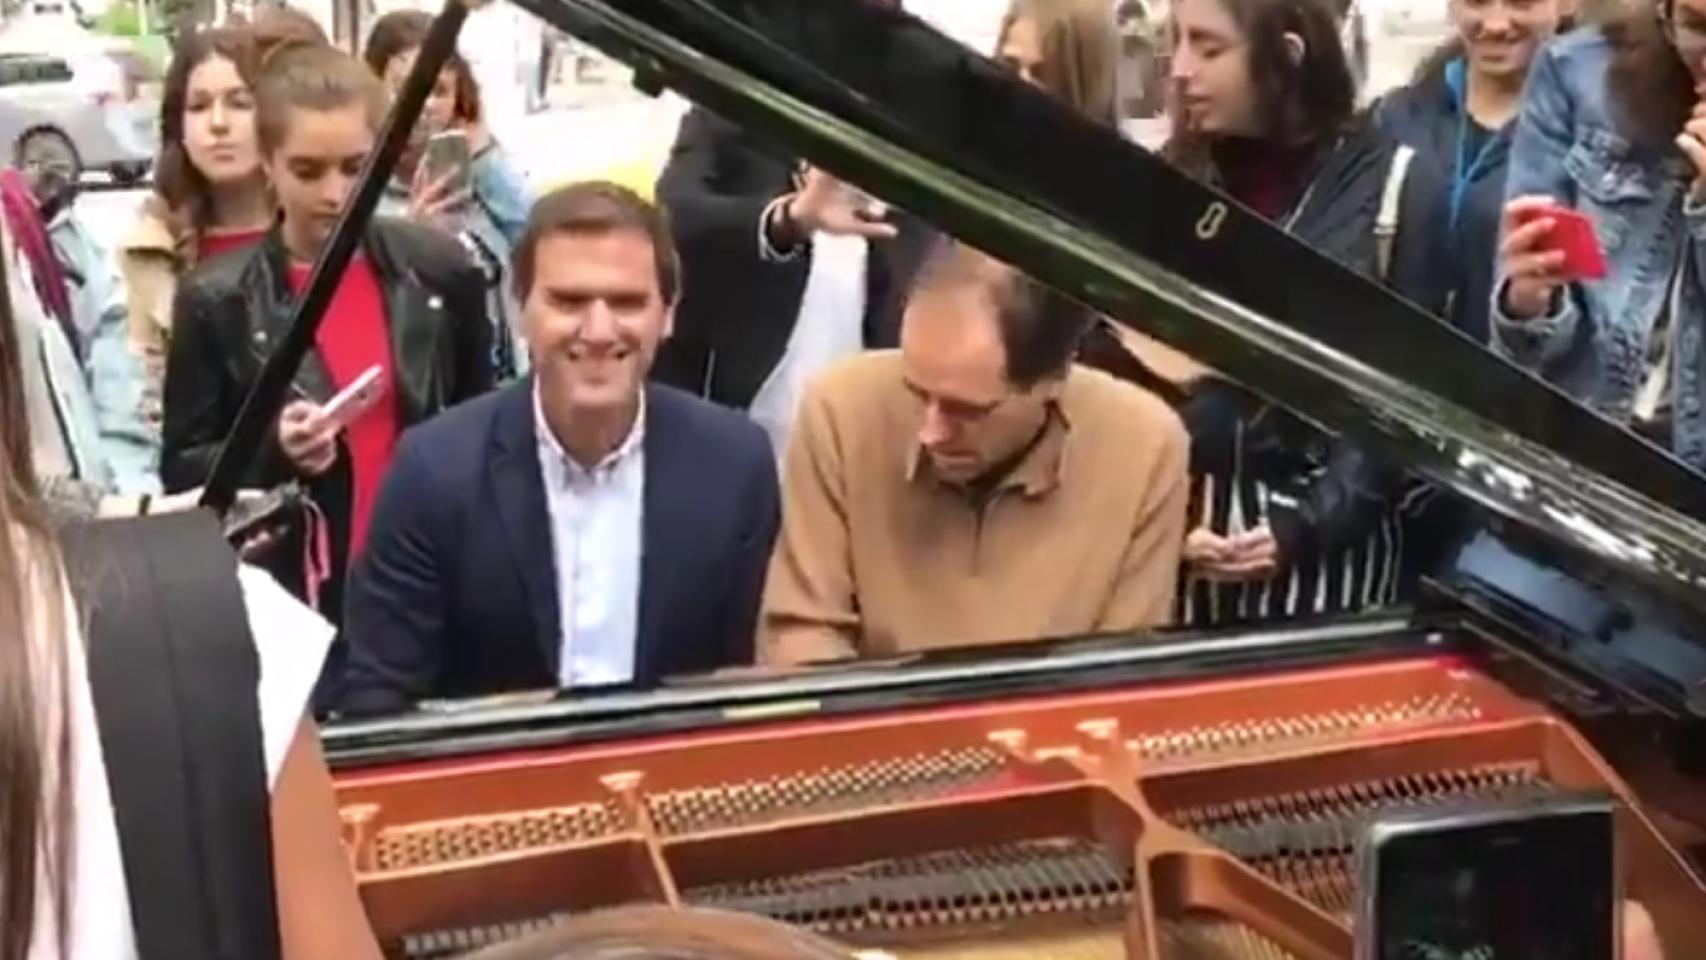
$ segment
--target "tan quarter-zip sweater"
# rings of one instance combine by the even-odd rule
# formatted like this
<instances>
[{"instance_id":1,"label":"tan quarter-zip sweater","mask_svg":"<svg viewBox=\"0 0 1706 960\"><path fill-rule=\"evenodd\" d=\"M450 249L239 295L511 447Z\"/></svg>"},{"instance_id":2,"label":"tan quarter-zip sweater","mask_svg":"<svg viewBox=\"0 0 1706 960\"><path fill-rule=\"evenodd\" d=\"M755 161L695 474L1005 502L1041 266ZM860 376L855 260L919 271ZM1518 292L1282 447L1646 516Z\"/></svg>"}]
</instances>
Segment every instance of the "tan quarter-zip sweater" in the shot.
<instances>
[{"instance_id":1,"label":"tan quarter-zip sweater","mask_svg":"<svg viewBox=\"0 0 1706 960\"><path fill-rule=\"evenodd\" d=\"M918 405L903 383L898 351L875 351L839 363L814 382L804 395L784 463L782 524L767 579L758 646L761 662L797 663L1163 625L1171 614L1183 538L1188 489L1189 440L1177 416L1160 398L1097 371L1076 367L1069 373L1044 434L979 509L963 489L937 481L916 442Z\"/></svg>"}]
</instances>

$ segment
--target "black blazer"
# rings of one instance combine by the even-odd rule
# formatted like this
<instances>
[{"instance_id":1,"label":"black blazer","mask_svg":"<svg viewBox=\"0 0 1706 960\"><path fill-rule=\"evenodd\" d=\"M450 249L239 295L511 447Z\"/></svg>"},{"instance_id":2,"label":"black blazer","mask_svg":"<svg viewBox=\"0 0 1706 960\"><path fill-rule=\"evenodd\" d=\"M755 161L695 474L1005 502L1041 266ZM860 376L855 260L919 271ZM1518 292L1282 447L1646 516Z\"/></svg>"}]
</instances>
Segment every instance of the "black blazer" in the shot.
<instances>
[{"instance_id":1,"label":"black blazer","mask_svg":"<svg viewBox=\"0 0 1706 960\"><path fill-rule=\"evenodd\" d=\"M561 634L551 526L538 454L531 378L447 413L404 436L377 502L366 548L351 574L345 628L349 654L335 704L345 714L401 711L422 698L454 698L558 686ZM637 631L636 685L648 685L661 677L750 662L759 601L779 514L778 481L767 437L746 418L660 384L648 387L644 447L642 566Z\"/></svg>"},{"instance_id":2,"label":"black blazer","mask_svg":"<svg viewBox=\"0 0 1706 960\"><path fill-rule=\"evenodd\" d=\"M653 378L733 407L747 407L784 353L798 315L810 271L810 247L786 262L768 262L760 257L758 234L762 212L771 201L792 191L796 161L738 126L696 106L683 119L667 165L655 187L659 202L668 211L683 264L683 287L672 336L660 347ZM868 264L864 338L867 348L896 346L904 298L932 240L933 231L917 218L896 213L897 238L873 243Z\"/></svg>"}]
</instances>

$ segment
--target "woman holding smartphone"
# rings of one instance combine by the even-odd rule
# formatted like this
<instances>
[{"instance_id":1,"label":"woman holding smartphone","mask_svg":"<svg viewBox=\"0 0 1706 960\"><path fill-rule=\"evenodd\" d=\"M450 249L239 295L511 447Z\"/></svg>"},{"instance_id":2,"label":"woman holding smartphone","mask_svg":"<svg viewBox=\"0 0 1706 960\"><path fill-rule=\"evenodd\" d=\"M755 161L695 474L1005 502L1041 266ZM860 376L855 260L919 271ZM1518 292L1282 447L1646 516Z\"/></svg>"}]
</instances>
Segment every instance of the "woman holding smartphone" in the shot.
<instances>
[{"instance_id":1,"label":"woman holding smartphone","mask_svg":"<svg viewBox=\"0 0 1706 960\"><path fill-rule=\"evenodd\" d=\"M1706 468L1706 388L1701 377L1706 306L1706 149L1706 0L1662 0L1637 3L1605 27L1579 30L1542 50L1528 80L1512 148L1492 313L1495 348L1549 379L1583 402L1665 447L1696 468ZM1563 235L1571 210L1590 219L1609 270L1603 280L1590 280L1569 270Z\"/></svg>"},{"instance_id":2,"label":"woman holding smartphone","mask_svg":"<svg viewBox=\"0 0 1706 960\"><path fill-rule=\"evenodd\" d=\"M1415 82L1385 97L1374 110L1384 130L1417 150L1417 160L1438 169L1436 206L1443 212L1433 250L1451 285L1445 319L1480 343L1489 340L1489 313L1502 207L1516 116L1521 106L1524 81L1539 51L1567 22L1565 0L1449 0L1449 10L1457 35L1424 63Z\"/></svg>"},{"instance_id":3,"label":"woman holding smartphone","mask_svg":"<svg viewBox=\"0 0 1706 960\"><path fill-rule=\"evenodd\" d=\"M493 363L497 379L506 380L526 373L529 365L518 327L520 312L507 278L511 253L533 203L533 193L509 156L501 149L485 126L479 88L467 62L453 53L438 77L382 201L381 212L435 225L458 236L485 275L489 314L494 324ZM402 85L430 28L432 16L418 10L399 10L378 18L369 37L363 59L395 95Z\"/></svg>"},{"instance_id":4,"label":"woman holding smartphone","mask_svg":"<svg viewBox=\"0 0 1706 960\"><path fill-rule=\"evenodd\" d=\"M360 250L339 282L311 350L293 381L296 398L286 406L270 442L243 483L265 489L293 479L302 481L326 520L324 560L299 577L301 590L335 621L341 611L342 578L350 557L362 548L371 505L401 431L491 387L490 328L478 272L459 245L438 231L382 216L369 223ZM174 336L167 367L162 478L169 492L202 484L267 356L285 333L292 308L372 149L389 103L383 86L358 61L329 47L290 49L272 58L256 85L256 122L262 168L279 203L280 219L254 247L206 266L181 284L174 307ZM378 369L368 400L329 416L323 405Z\"/></svg>"}]
</instances>

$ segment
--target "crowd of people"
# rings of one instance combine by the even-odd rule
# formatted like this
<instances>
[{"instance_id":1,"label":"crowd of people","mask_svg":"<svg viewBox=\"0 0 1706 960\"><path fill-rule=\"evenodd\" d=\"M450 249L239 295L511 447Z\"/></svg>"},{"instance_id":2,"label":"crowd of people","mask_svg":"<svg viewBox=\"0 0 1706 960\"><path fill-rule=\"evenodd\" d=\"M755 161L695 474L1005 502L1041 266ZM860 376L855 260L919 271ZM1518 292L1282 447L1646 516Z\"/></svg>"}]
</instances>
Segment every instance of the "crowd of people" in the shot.
<instances>
[{"instance_id":1,"label":"crowd of people","mask_svg":"<svg viewBox=\"0 0 1706 960\"><path fill-rule=\"evenodd\" d=\"M244 488L295 491L294 508L244 548L243 590L258 659L284 957L376 957L342 859L312 716L385 714L429 700L538 689L648 685L670 675L758 665L769 668L1046 637L1359 610L1404 600L1450 536L1428 488L1353 442L1325 434L1202 363L1105 317L701 107L686 114L652 203L612 183L576 183L536 197L485 125L473 72L454 55L443 70ZM0 842L0 956L130 958L127 930L90 921L123 883L79 659L73 585L58 573L57 524L68 518L147 515L192 506L343 209L430 22L412 11L380 18L360 60L332 47L309 19L278 8L250 23L182 36L166 79L154 191L108 267L51 170L0 173L0 307L0 515L11 534L0 554L0 730L0 830L74 844ZM1640 0L1579 26L1567 0L1448 0L1458 33L1406 86L1362 108L1336 5L1324 0L1174 0L1169 13L1166 161L1681 457L1706 467L1701 335L1706 301L1706 0ZM1107 0L1014 0L991 57L1117 136L1120 36ZM1610 266L1605 280L1575 280L1549 238L1558 204L1590 215ZM445 172L428 155L447 131L468 144L467 166ZM327 403L371 378L370 401L352 414Z\"/></svg>"}]
</instances>

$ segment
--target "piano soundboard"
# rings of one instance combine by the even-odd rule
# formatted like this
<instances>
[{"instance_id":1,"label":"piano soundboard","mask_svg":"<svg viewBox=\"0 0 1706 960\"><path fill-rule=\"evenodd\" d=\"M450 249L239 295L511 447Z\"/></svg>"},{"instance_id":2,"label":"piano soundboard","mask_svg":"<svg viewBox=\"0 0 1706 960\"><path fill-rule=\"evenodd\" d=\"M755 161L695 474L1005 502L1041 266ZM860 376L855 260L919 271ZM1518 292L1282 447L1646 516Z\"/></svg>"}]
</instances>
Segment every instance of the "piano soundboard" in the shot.
<instances>
[{"instance_id":1,"label":"piano soundboard","mask_svg":"<svg viewBox=\"0 0 1706 960\"><path fill-rule=\"evenodd\" d=\"M1349 960L1356 889L1352 852L1363 823L1384 812L1451 800L1595 789L1617 797L1621 865L1628 894L1648 906L1671 957L1706 957L1706 886L1635 802L1629 788L1568 722L1485 673L1474 660L1453 654L1401 657L1370 663L823 719L781 719L732 729L344 772L338 786L347 839L369 914L392 956L428 960L507 940L581 911L633 902L709 906L763 915L900 958L1216 958Z\"/></svg>"}]
</instances>

